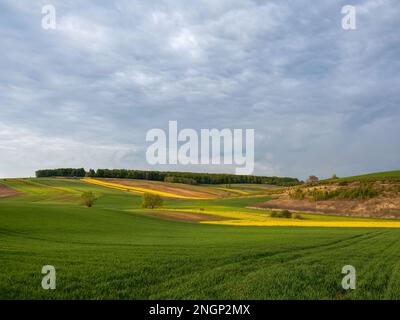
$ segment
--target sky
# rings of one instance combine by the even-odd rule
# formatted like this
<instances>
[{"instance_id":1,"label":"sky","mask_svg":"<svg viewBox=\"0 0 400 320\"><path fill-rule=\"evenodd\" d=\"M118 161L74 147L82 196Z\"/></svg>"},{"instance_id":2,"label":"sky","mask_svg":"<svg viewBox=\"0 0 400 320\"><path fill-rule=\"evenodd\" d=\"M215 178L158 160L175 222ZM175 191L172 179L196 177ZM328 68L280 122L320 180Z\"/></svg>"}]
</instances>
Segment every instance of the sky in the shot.
<instances>
[{"instance_id":1,"label":"sky","mask_svg":"<svg viewBox=\"0 0 400 320\"><path fill-rule=\"evenodd\" d=\"M64 167L111 168L213 172L232 172L232 166L182 165L150 165L146 160L146 133L153 128L168 129L168 122L176 120L179 128L255 129L255 174L304 178L312 174L322 177L352 175L367 172L400 169L400 4L399 0L321 1L290 0L262 1L256 0L152 1L118 0L114 1L0 0L0 177L16 177L33 176L36 169ZM356 30L343 30L341 23L343 16L341 8L352 4L356 10ZM42 6L52 4L56 10L56 29L43 29L42 24Z\"/></svg>"}]
</instances>

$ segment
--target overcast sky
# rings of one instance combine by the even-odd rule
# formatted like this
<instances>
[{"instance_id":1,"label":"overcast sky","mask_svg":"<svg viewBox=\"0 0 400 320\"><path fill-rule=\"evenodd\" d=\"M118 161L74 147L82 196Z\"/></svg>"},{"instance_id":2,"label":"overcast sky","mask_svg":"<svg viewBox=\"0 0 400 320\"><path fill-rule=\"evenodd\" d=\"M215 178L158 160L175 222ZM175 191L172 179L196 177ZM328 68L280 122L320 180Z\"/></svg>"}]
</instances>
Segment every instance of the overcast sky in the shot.
<instances>
[{"instance_id":1,"label":"overcast sky","mask_svg":"<svg viewBox=\"0 0 400 320\"><path fill-rule=\"evenodd\" d=\"M188 128L255 128L255 174L292 176L303 178L311 174L323 177L335 174L342 176L372 171L400 169L400 0L248 1L244 0L166 1L121 1L0 0L0 177L33 176L36 169L62 167L153 169L234 172L228 167L153 167L146 162L146 132L153 128L167 129L169 120L177 120L179 129ZM347 4L354 5L357 11L357 30L346 31L341 28L341 7ZM51 3L56 7L57 30L46 30L41 27L42 7Z\"/></svg>"}]
</instances>

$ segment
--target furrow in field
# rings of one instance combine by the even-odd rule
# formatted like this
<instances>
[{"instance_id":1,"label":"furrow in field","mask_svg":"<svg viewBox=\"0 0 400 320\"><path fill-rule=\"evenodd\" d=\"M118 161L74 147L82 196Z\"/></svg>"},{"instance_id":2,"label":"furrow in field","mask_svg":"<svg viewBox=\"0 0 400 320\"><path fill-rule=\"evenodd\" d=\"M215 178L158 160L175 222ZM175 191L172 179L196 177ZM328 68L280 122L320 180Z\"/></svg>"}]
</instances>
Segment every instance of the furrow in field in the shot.
<instances>
[{"instance_id":1,"label":"furrow in field","mask_svg":"<svg viewBox=\"0 0 400 320\"><path fill-rule=\"evenodd\" d=\"M364 298L368 299L373 298L377 299L376 292L379 292L379 299L384 299L387 294L387 290L391 281L397 278L393 278L394 270L400 255L399 252L399 238L387 238L383 237L384 242L377 248L375 243L370 243L358 250L375 250L374 254L371 254L369 259L362 265L358 265L358 272L363 271L363 276L358 279L358 288L364 292ZM375 292L374 296L372 296L367 292ZM392 258L397 255L397 260Z\"/></svg>"},{"instance_id":2,"label":"furrow in field","mask_svg":"<svg viewBox=\"0 0 400 320\"><path fill-rule=\"evenodd\" d=\"M189 281L193 281L193 279L203 279L215 272L224 274L229 272L229 270L234 271L240 270L240 278L243 279L253 273L260 272L259 265L262 260L270 269L272 266L282 264L279 258L281 255L285 262L285 264L304 259L308 256L331 250L335 252L339 249L349 247L363 241L367 241L380 236L380 233L374 232L365 234L362 234L343 239L332 241L315 246L308 246L294 250L292 248L275 252L266 252L254 255L242 255L236 256L229 262L225 259L206 271L189 272L188 274L183 275L179 280L180 283L185 283L185 278ZM229 282L236 283L237 278L228 281L222 276L219 281L225 286ZM179 289L180 284L174 282L173 287L177 286ZM213 284L218 287L218 282ZM179 281L175 279L174 281Z\"/></svg>"}]
</instances>

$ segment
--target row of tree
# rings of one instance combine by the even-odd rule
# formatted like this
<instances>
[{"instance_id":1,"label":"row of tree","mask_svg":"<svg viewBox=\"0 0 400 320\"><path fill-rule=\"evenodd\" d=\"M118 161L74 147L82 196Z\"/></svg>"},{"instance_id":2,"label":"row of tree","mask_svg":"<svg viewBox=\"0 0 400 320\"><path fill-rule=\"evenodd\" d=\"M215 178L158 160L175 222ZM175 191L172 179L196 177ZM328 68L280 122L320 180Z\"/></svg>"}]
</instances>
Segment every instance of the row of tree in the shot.
<instances>
[{"instance_id":1,"label":"row of tree","mask_svg":"<svg viewBox=\"0 0 400 320\"><path fill-rule=\"evenodd\" d=\"M37 177L49 177L53 176L74 177L83 177L85 176L95 178L110 178L133 179L138 179L158 181L179 182L194 184L226 184L243 183L266 184L282 186L287 186L296 185L301 183L297 178L283 177L272 177L248 175L220 174L210 173L177 172L167 171L148 171L138 170L116 169L99 169L95 170L91 169L87 172L83 169L68 169L55 169L39 170L35 173Z\"/></svg>"},{"instance_id":2,"label":"row of tree","mask_svg":"<svg viewBox=\"0 0 400 320\"><path fill-rule=\"evenodd\" d=\"M88 174L89 177L100 178L115 178L136 179L175 182L194 184L220 184L243 183L255 183L259 184L262 183L274 185L296 185L301 182L296 178L284 177L272 177L248 175L221 174L207 173L180 172L164 171L146 171L138 170L116 169L99 169L95 172L92 168Z\"/></svg>"},{"instance_id":3,"label":"row of tree","mask_svg":"<svg viewBox=\"0 0 400 320\"><path fill-rule=\"evenodd\" d=\"M59 168L57 169L50 169L40 170L36 171L36 177L85 177L87 173L86 172L84 168Z\"/></svg>"}]
</instances>

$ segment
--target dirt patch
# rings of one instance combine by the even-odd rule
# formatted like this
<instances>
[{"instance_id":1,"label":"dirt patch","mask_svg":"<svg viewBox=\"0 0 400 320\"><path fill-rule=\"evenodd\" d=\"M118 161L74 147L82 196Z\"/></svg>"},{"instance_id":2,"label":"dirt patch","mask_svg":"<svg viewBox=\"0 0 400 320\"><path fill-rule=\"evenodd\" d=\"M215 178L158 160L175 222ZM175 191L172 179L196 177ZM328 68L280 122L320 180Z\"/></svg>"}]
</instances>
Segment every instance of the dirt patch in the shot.
<instances>
[{"instance_id":1,"label":"dirt patch","mask_svg":"<svg viewBox=\"0 0 400 320\"><path fill-rule=\"evenodd\" d=\"M243 184L239 184L237 185L232 185L233 189L246 190L253 190L268 191L280 189L283 187L271 185L265 185L249 184L245 185Z\"/></svg>"},{"instance_id":2,"label":"dirt patch","mask_svg":"<svg viewBox=\"0 0 400 320\"><path fill-rule=\"evenodd\" d=\"M12 189L5 185L0 183L0 198L10 197L15 196L21 195L23 193L18 191Z\"/></svg>"},{"instance_id":3,"label":"dirt patch","mask_svg":"<svg viewBox=\"0 0 400 320\"><path fill-rule=\"evenodd\" d=\"M206 214L186 213L178 212L160 211L156 211L151 213L151 215L155 216L169 220L175 220L193 222L207 221L211 220L215 221L222 220L224 220L219 217Z\"/></svg>"}]
</instances>

